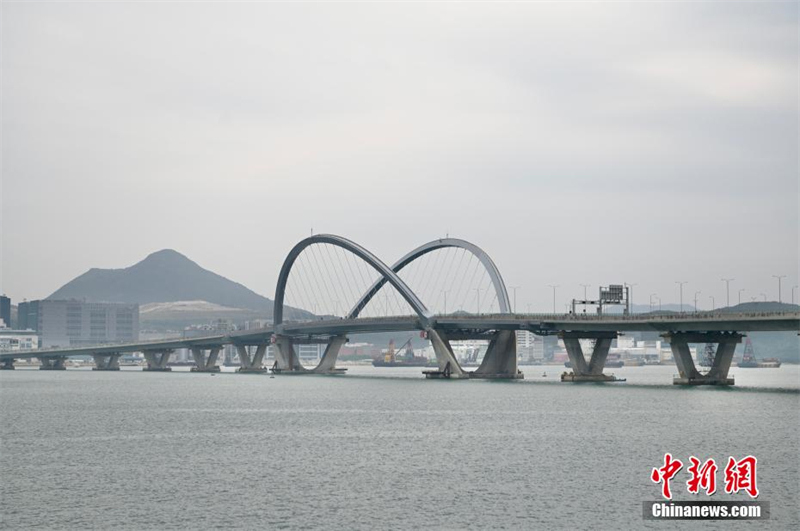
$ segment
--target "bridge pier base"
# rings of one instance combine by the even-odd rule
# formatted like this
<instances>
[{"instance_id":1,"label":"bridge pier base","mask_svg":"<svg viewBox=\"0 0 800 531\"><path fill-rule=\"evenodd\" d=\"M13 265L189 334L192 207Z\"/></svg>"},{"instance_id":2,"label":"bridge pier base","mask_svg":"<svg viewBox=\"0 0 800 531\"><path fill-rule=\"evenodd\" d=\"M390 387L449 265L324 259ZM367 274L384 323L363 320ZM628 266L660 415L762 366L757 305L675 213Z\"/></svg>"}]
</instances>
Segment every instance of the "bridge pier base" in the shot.
<instances>
[{"instance_id":1,"label":"bridge pier base","mask_svg":"<svg viewBox=\"0 0 800 531\"><path fill-rule=\"evenodd\" d=\"M14 362L13 358L9 359L4 359L0 364L0 370L15 370Z\"/></svg>"},{"instance_id":2,"label":"bridge pier base","mask_svg":"<svg viewBox=\"0 0 800 531\"><path fill-rule=\"evenodd\" d=\"M65 357L49 357L45 358L39 358L41 363L39 370L66 370L65 362L67 358Z\"/></svg>"},{"instance_id":3,"label":"bridge pier base","mask_svg":"<svg viewBox=\"0 0 800 531\"><path fill-rule=\"evenodd\" d=\"M335 366L341 347L348 342L348 338L344 335L339 335L331 338L327 345L321 360L317 367L314 368L311 372L318 374L342 374L348 370L345 368L336 368Z\"/></svg>"},{"instance_id":4,"label":"bridge pier base","mask_svg":"<svg viewBox=\"0 0 800 531\"><path fill-rule=\"evenodd\" d=\"M208 350L208 354L206 357L206 349L198 347L192 347L191 352L195 362L196 366L191 368L191 372L220 372L220 367L216 365L216 364L221 347L214 347Z\"/></svg>"},{"instance_id":5,"label":"bridge pier base","mask_svg":"<svg viewBox=\"0 0 800 531\"><path fill-rule=\"evenodd\" d=\"M452 350L449 340L444 332L428 328L427 332L428 338L431 342L438 362L438 370L423 371L427 379L465 379L470 377L468 373L461 368Z\"/></svg>"},{"instance_id":6,"label":"bridge pier base","mask_svg":"<svg viewBox=\"0 0 800 531\"><path fill-rule=\"evenodd\" d=\"M119 371L120 369L119 360L121 356L118 352L113 354L103 355L93 355L95 366L92 370L101 371Z\"/></svg>"},{"instance_id":7,"label":"bridge pier base","mask_svg":"<svg viewBox=\"0 0 800 531\"><path fill-rule=\"evenodd\" d=\"M672 380L674 385L708 385L729 386L734 385L734 378L728 376L736 345L742 341L743 335L735 332L671 332L662 335L670 344L674 360L680 374ZM712 366L706 374L700 373L697 369L689 348L689 343L718 343Z\"/></svg>"},{"instance_id":8,"label":"bridge pier base","mask_svg":"<svg viewBox=\"0 0 800 531\"><path fill-rule=\"evenodd\" d=\"M171 350L166 350L162 351L143 351L143 354L148 365L142 371L161 372L168 372L172 370L172 368L167 366L170 357L173 351Z\"/></svg>"},{"instance_id":9,"label":"bridge pier base","mask_svg":"<svg viewBox=\"0 0 800 531\"><path fill-rule=\"evenodd\" d=\"M561 382L608 382L625 381L612 375L603 374L604 367L612 341L617 337L617 332L595 332L561 331L558 336L563 340L573 369L572 373L564 372L561 376ZM595 343L589 363L587 364L579 339L595 339Z\"/></svg>"},{"instance_id":10,"label":"bridge pier base","mask_svg":"<svg viewBox=\"0 0 800 531\"><path fill-rule=\"evenodd\" d=\"M518 368L518 363L516 345L517 345L515 332L511 330L502 330L497 332L492 340L491 340L486 353L480 366L477 370L469 373L469 378L488 379L520 379L525 378L523 374Z\"/></svg>"},{"instance_id":11,"label":"bridge pier base","mask_svg":"<svg viewBox=\"0 0 800 531\"><path fill-rule=\"evenodd\" d=\"M267 344L260 344L256 346L256 350L251 358L247 345L236 345L237 350L240 361L240 367L236 372L245 373L264 373L268 371L263 365L263 359L268 346Z\"/></svg>"},{"instance_id":12,"label":"bridge pier base","mask_svg":"<svg viewBox=\"0 0 800 531\"><path fill-rule=\"evenodd\" d=\"M275 353L275 362L273 366L270 370L274 373L302 373L308 371L300 364L299 359L294 350L293 342L291 337L276 335L273 342Z\"/></svg>"},{"instance_id":13,"label":"bridge pier base","mask_svg":"<svg viewBox=\"0 0 800 531\"><path fill-rule=\"evenodd\" d=\"M301 364L299 358L294 348L294 343L290 337L284 336L276 336L274 344L275 348L275 363L271 370L274 373L299 374L312 374L333 375L345 373L347 369L335 367L339 352L341 348L348 340L345 335L340 335L331 337L327 345L319 364L313 369L308 369Z\"/></svg>"}]
</instances>

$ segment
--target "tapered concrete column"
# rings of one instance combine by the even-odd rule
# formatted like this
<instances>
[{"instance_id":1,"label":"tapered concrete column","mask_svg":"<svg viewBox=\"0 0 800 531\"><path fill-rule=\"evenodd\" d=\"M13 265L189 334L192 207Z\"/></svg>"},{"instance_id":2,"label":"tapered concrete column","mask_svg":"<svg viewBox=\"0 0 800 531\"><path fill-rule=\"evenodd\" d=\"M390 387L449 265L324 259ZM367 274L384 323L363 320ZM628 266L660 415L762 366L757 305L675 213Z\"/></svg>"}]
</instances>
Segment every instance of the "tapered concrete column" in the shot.
<instances>
[{"instance_id":1,"label":"tapered concrete column","mask_svg":"<svg viewBox=\"0 0 800 531\"><path fill-rule=\"evenodd\" d=\"M92 370L115 371L120 371L119 360L121 354L117 353L112 354L105 354L93 355L95 366Z\"/></svg>"},{"instance_id":2,"label":"tapered concrete column","mask_svg":"<svg viewBox=\"0 0 800 531\"><path fill-rule=\"evenodd\" d=\"M272 369L273 372L309 372L301 364L297 355L294 349L293 343L291 338L286 336L278 336L274 336L275 363Z\"/></svg>"},{"instance_id":3,"label":"tapered concrete column","mask_svg":"<svg viewBox=\"0 0 800 531\"><path fill-rule=\"evenodd\" d=\"M734 379L728 376L736 345L742 341L743 335L735 332L671 332L661 335L665 340L669 341L674 359L679 372L679 376L673 379L674 385L734 385ZM705 375L699 372L691 355L689 343L718 343L711 369Z\"/></svg>"},{"instance_id":4,"label":"tapered concrete column","mask_svg":"<svg viewBox=\"0 0 800 531\"><path fill-rule=\"evenodd\" d=\"M602 374L612 341L617 337L617 332L593 332L563 331L558 335L563 341L573 369L572 373L562 373L561 382L602 382L619 381L612 375ZM589 363L587 363L579 339L594 339L595 343Z\"/></svg>"},{"instance_id":5,"label":"tapered concrete column","mask_svg":"<svg viewBox=\"0 0 800 531\"><path fill-rule=\"evenodd\" d=\"M196 365L197 366L191 368L191 372L220 372L220 367L216 365L217 360L221 347L215 347L208 349L208 353L206 356L206 349L198 347L193 347L190 349Z\"/></svg>"},{"instance_id":6,"label":"tapered concrete column","mask_svg":"<svg viewBox=\"0 0 800 531\"><path fill-rule=\"evenodd\" d=\"M14 370L15 368L14 363L14 359L12 358L6 358L8 359L3 359L1 363L0 364L0 370Z\"/></svg>"},{"instance_id":7,"label":"tapered concrete column","mask_svg":"<svg viewBox=\"0 0 800 531\"><path fill-rule=\"evenodd\" d=\"M166 366L173 351L172 350L154 351L149 351L146 350L142 352L148 365L143 369L144 371L165 372L172 371L171 367Z\"/></svg>"},{"instance_id":8,"label":"tapered concrete column","mask_svg":"<svg viewBox=\"0 0 800 531\"><path fill-rule=\"evenodd\" d=\"M508 330L503 330L497 332L492 340L491 340L486 353L480 366L476 371L469 373L469 378L496 379L519 379L523 378L522 372L518 370L516 332Z\"/></svg>"},{"instance_id":9,"label":"tapered concrete column","mask_svg":"<svg viewBox=\"0 0 800 531\"><path fill-rule=\"evenodd\" d=\"M453 352L449 341L444 331L438 331L431 328L426 330L428 339L431 341L437 360L439 368L435 371L422 371L428 379L458 379L469 378L468 373L461 368Z\"/></svg>"},{"instance_id":10,"label":"tapered concrete column","mask_svg":"<svg viewBox=\"0 0 800 531\"><path fill-rule=\"evenodd\" d=\"M338 336L333 336L327 345L322 358L318 366L314 368L312 372L319 374L339 374L345 372L347 369L337 369L335 366L341 348L348 340L346 336L342 335Z\"/></svg>"},{"instance_id":11,"label":"tapered concrete column","mask_svg":"<svg viewBox=\"0 0 800 531\"><path fill-rule=\"evenodd\" d=\"M66 370L65 362L67 358L65 357L48 357L44 358L39 358L41 362L40 370Z\"/></svg>"},{"instance_id":12,"label":"tapered concrete column","mask_svg":"<svg viewBox=\"0 0 800 531\"><path fill-rule=\"evenodd\" d=\"M256 351L251 358L247 345L236 345L237 350L240 361L240 367L236 372L261 373L266 372L267 368L263 367L263 359L268 346L267 344L260 344L256 346Z\"/></svg>"}]
</instances>

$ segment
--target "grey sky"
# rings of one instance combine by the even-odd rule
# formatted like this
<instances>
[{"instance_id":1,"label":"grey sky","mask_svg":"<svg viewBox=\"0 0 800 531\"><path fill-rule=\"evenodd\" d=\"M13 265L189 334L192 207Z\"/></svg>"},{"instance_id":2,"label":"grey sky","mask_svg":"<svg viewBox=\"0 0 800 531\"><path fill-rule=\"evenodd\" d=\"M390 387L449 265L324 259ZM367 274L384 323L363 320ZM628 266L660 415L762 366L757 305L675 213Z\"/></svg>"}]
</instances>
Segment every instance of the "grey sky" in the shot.
<instances>
[{"instance_id":1,"label":"grey sky","mask_svg":"<svg viewBox=\"0 0 800 531\"><path fill-rule=\"evenodd\" d=\"M645 304L650 292L677 303L675 280L688 280L684 300L703 289L702 305L724 302L723 276L736 278L730 296L778 298L774 274L786 274L782 297L787 301L798 277L798 3L570 3L441 4L5 3L2 7L2 290L15 300L42 298L90 267L125 267L162 248L174 248L210 269L271 297L283 256L312 229L350 237L390 263L415 246L448 233L478 243L494 258L509 285L519 285L518 308L551 309L550 284L559 284L559 303L583 293L580 283L636 282L636 301Z\"/></svg>"}]
</instances>

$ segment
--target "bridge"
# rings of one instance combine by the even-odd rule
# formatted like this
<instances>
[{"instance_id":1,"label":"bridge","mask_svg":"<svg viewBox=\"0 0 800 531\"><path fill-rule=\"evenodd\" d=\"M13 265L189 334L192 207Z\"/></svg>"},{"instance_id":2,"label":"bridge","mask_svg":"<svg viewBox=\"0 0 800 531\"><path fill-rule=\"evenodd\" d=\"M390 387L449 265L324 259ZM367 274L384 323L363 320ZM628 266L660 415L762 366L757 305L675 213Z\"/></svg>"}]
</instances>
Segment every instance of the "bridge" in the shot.
<instances>
[{"instance_id":1,"label":"bridge","mask_svg":"<svg viewBox=\"0 0 800 531\"><path fill-rule=\"evenodd\" d=\"M735 348L748 331L800 331L800 312L735 314L707 312L684 314L602 315L560 314L517 314L512 312L507 289L497 266L481 248L464 240L449 238L435 240L416 248L389 266L362 246L339 236L323 234L303 239L287 254L280 272L274 298L273 325L263 328L202 337L73 348L41 349L0 354L0 369L14 369L14 360L39 358L42 370L63 370L68 357L92 355L96 370L119 370L119 359L124 353L141 352L147 361L146 371L167 371L170 355L177 349L190 349L197 372L220 371L216 363L223 346L234 345L241 361L239 372L265 372L264 359L268 347L273 346L275 360L272 371L281 374L339 374L345 370L335 367L340 350L348 340L348 334L405 331L420 331L432 344L438 368L425 372L428 378L465 379L516 379L524 377L518 366L515 331L524 330L540 335L556 335L563 340L574 371L561 380L575 382L602 382L615 380L602 372L612 341L624 332L657 332L669 342L679 373L673 383L689 385L733 385L728 375ZM468 372L456 358L450 341L484 339L490 344L479 368ZM717 343L711 369L703 374L697 369L688 346L692 343ZM303 344L325 344L325 351L316 367L304 367L296 349ZM581 338L595 341L588 361L581 347ZM459 309L447 313L447 294ZM438 303L443 299L444 306L436 309L431 301ZM475 300L475 311L466 310Z\"/></svg>"}]
</instances>

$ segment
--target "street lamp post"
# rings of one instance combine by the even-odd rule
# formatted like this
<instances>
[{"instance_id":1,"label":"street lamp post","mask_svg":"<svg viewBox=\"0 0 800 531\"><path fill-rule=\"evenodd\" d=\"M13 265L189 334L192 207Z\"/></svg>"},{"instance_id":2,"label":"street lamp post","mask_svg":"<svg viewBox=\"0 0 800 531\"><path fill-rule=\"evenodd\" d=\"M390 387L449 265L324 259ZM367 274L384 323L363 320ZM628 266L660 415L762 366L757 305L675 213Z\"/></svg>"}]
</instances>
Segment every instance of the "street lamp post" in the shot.
<instances>
[{"instance_id":1,"label":"street lamp post","mask_svg":"<svg viewBox=\"0 0 800 531\"><path fill-rule=\"evenodd\" d=\"M726 284L726 306L730 308L729 290L730 286L730 282L736 280L733 278L722 278L721 280L725 282Z\"/></svg>"},{"instance_id":2,"label":"street lamp post","mask_svg":"<svg viewBox=\"0 0 800 531\"><path fill-rule=\"evenodd\" d=\"M684 284L688 283L688 281L675 281L675 283L679 285L680 291L680 312L683 313L683 308L682 289Z\"/></svg>"},{"instance_id":3,"label":"street lamp post","mask_svg":"<svg viewBox=\"0 0 800 531\"><path fill-rule=\"evenodd\" d=\"M763 300L763 302L766 302L767 300L766 294L762 293L759 294L762 296Z\"/></svg>"},{"instance_id":4,"label":"street lamp post","mask_svg":"<svg viewBox=\"0 0 800 531\"><path fill-rule=\"evenodd\" d=\"M521 288L518 286L509 286L512 290L513 294L513 306L512 313L516 314L516 309L517 305L516 303L517 299L516 295L517 289Z\"/></svg>"},{"instance_id":5,"label":"street lamp post","mask_svg":"<svg viewBox=\"0 0 800 531\"><path fill-rule=\"evenodd\" d=\"M653 297L657 296L657 294L656 293L652 293L649 298L650 308L650 312L652 313L654 308L653 301Z\"/></svg>"},{"instance_id":6,"label":"street lamp post","mask_svg":"<svg viewBox=\"0 0 800 531\"><path fill-rule=\"evenodd\" d=\"M447 293L451 290L441 290L442 293L444 298L444 315L447 315Z\"/></svg>"},{"instance_id":7,"label":"street lamp post","mask_svg":"<svg viewBox=\"0 0 800 531\"><path fill-rule=\"evenodd\" d=\"M556 288L561 286L557 285L549 285L549 287L553 289L553 314L556 314Z\"/></svg>"},{"instance_id":8,"label":"street lamp post","mask_svg":"<svg viewBox=\"0 0 800 531\"><path fill-rule=\"evenodd\" d=\"M591 286L587 284L578 284L584 288L584 301L587 300L587 288Z\"/></svg>"},{"instance_id":9,"label":"street lamp post","mask_svg":"<svg viewBox=\"0 0 800 531\"><path fill-rule=\"evenodd\" d=\"M738 290L738 304L741 304L741 295L745 290L745 288L742 288Z\"/></svg>"},{"instance_id":10,"label":"street lamp post","mask_svg":"<svg viewBox=\"0 0 800 531\"><path fill-rule=\"evenodd\" d=\"M629 313L633 313L633 287L638 285L639 284L635 283L630 284L624 283L625 286L629 288L628 299L628 307Z\"/></svg>"},{"instance_id":11,"label":"street lamp post","mask_svg":"<svg viewBox=\"0 0 800 531\"><path fill-rule=\"evenodd\" d=\"M712 295L708 296L710 297L712 304L712 312L715 311L715 299Z\"/></svg>"},{"instance_id":12,"label":"street lamp post","mask_svg":"<svg viewBox=\"0 0 800 531\"><path fill-rule=\"evenodd\" d=\"M694 297L694 309L695 313L697 313L699 309L698 306L698 295L702 292L700 291L696 291Z\"/></svg>"},{"instance_id":13,"label":"street lamp post","mask_svg":"<svg viewBox=\"0 0 800 531\"><path fill-rule=\"evenodd\" d=\"M771 275L778 280L778 302L780 303L782 302L781 293L781 280L782 278L786 278L786 275Z\"/></svg>"}]
</instances>

